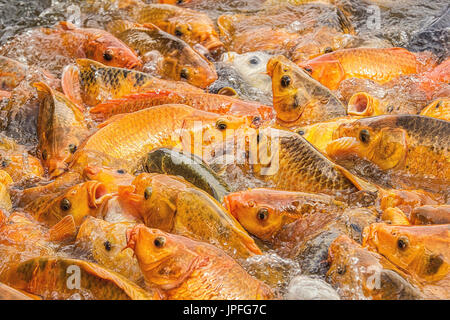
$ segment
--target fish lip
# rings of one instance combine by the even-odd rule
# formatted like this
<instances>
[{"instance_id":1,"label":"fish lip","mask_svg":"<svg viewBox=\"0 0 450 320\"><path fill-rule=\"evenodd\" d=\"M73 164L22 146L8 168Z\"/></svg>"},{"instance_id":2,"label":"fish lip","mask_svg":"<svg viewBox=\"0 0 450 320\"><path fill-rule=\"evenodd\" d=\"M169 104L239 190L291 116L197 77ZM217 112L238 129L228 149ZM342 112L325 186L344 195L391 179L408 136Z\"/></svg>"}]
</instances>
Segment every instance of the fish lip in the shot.
<instances>
[{"instance_id":1,"label":"fish lip","mask_svg":"<svg viewBox=\"0 0 450 320\"><path fill-rule=\"evenodd\" d=\"M88 184L87 188L88 192L88 201L89 207L97 209L106 200L110 198L111 198L111 194L108 194L106 186L102 183L97 181L89 181Z\"/></svg>"},{"instance_id":2,"label":"fish lip","mask_svg":"<svg viewBox=\"0 0 450 320\"><path fill-rule=\"evenodd\" d=\"M364 92L358 92L354 94L353 94L350 99L349 99L347 108L347 112L349 115L366 116L372 115L374 110L373 109L372 105L373 105L372 97L368 94ZM364 100L364 104L365 103L363 112L358 110L359 106L358 103L361 96Z\"/></svg>"}]
</instances>

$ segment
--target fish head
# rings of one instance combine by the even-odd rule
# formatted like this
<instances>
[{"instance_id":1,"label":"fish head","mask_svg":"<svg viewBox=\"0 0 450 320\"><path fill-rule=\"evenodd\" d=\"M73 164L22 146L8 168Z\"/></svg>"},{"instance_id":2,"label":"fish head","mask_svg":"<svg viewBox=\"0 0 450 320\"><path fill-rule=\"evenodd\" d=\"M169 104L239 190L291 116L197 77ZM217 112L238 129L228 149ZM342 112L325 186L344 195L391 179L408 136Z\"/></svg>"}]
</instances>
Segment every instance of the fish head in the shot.
<instances>
[{"instance_id":1,"label":"fish head","mask_svg":"<svg viewBox=\"0 0 450 320\"><path fill-rule=\"evenodd\" d=\"M123 43L122 41L116 38L111 34L107 32L102 32L88 43L87 48L86 57L99 62L105 65L130 69L139 69L142 67L142 63L134 51Z\"/></svg>"},{"instance_id":2,"label":"fish head","mask_svg":"<svg viewBox=\"0 0 450 320\"><path fill-rule=\"evenodd\" d=\"M197 87L202 88L206 88L212 83L218 79L218 76L214 65L188 46L183 48L180 56L180 60L176 64L174 79L178 80L185 81ZM165 60L166 64L170 64L170 61L174 59L171 57L166 57Z\"/></svg>"},{"instance_id":3,"label":"fish head","mask_svg":"<svg viewBox=\"0 0 450 320\"><path fill-rule=\"evenodd\" d=\"M130 186L119 186L118 192L120 200L130 212L133 212L140 217L144 221L146 225L156 226L163 230L172 230L176 212L176 201L178 192L186 187L186 182L179 178L174 177L161 174L151 173L142 173L135 178Z\"/></svg>"},{"instance_id":4,"label":"fish head","mask_svg":"<svg viewBox=\"0 0 450 320\"><path fill-rule=\"evenodd\" d=\"M255 189L241 192L231 193L224 197L224 201L227 209L248 232L263 240L269 240L286 224L296 219L289 216L289 205L288 200L281 193L279 194L274 190Z\"/></svg>"},{"instance_id":5,"label":"fish head","mask_svg":"<svg viewBox=\"0 0 450 320\"><path fill-rule=\"evenodd\" d=\"M202 17L198 17L198 19L192 19L188 21L179 21L175 24L174 29L174 35L178 37L191 44L196 43L202 46L209 52L214 54L218 54L223 49L224 45L219 39L216 31L214 28L212 23L209 18Z\"/></svg>"},{"instance_id":6,"label":"fish head","mask_svg":"<svg viewBox=\"0 0 450 320\"><path fill-rule=\"evenodd\" d=\"M46 223L52 226L64 217L68 215L72 215L77 226L81 224L83 220L86 216L101 216L103 206L109 198L106 187L103 183L95 181L90 181L73 186L68 189L59 196L51 201L42 211L38 213L38 220Z\"/></svg>"},{"instance_id":7,"label":"fish head","mask_svg":"<svg viewBox=\"0 0 450 320\"><path fill-rule=\"evenodd\" d=\"M345 72L341 65L339 61L334 58L333 53L327 53L313 59L299 63L299 66L313 78L317 80L325 86L331 90L335 90L339 88L339 84L345 77Z\"/></svg>"},{"instance_id":8,"label":"fish head","mask_svg":"<svg viewBox=\"0 0 450 320\"><path fill-rule=\"evenodd\" d=\"M131 248L134 252L144 276L147 281L164 289L170 289L177 286L194 270L198 255L186 247L184 242L189 240L185 238L166 233L158 229L153 229L146 227L141 223L132 228L127 230L126 234L127 242L126 248Z\"/></svg>"},{"instance_id":9,"label":"fish head","mask_svg":"<svg viewBox=\"0 0 450 320\"><path fill-rule=\"evenodd\" d=\"M374 116L384 114L379 108L379 100L371 95L365 92L357 92L351 96L348 102L347 111L349 115L359 116L363 116L367 117L370 116Z\"/></svg>"},{"instance_id":10,"label":"fish head","mask_svg":"<svg viewBox=\"0 0 450 320\"><path fill-rule=\"evenodd\" d=\"M345 109L337 98L333 95L331 91L315 80L306 72L295 64L283 56L276 56L267 62L267 73L272 77L273 106L277 113L277 118L286 125L309 124L313 122L317 122L317 119L328 120L345 115Z\"/></svg>"},{"instance_id":11,"label":"fish head","mask_svg":"<svg viewBox=\"0 0 450 320\"><path fill-rule=\"evenodd\" d=\"M121 185L129 185L133 181L135 177L124 169L118 168L101 167L93 165L89 165L84 168L83 172L83 176L88 180L95 180L103 183L106 187L109 192L117 192L118 186Z\"/></svg>"},{"instance_id":12,"label":"fish head","mask_svg":"<svg viewBox=\"0 0 450 320\"><path fill-rule=\"evenodd\" d=\"M403 164L406 156L407 149L406 134L405 130L377 123L371 120L375 118L367 118L348 123L342 124L333 134L334 140L326 146L326 153L333 158L345 158L354 156L365 159L375 164L382 170L387 170Z\"/></svg>"},{"instance_id":13,"label":"fish head","mask_svg":"<svg viewBox=\"0 0 450 320\"><path fill-rule=\"evenodd\" d=\"M406 272L414 274L427 281L436 281L446 276L449 270L448 254L447 256L449 225L415 226L389 225L382 223L374 223L364 229L363 236L363 245L379 253L388 259L392 263Z\"/></svg>"},{"instance_id":14,"label":"fish head","mask_svg":"<svg viewBox=\"0 0 450 320\"><path fill-rule=\"evenodd\" d=\"M43 82L33 83L38 92L39 97L41 101L38 120L39 150L43 164L47 169L50 177L55 177L65 172L67 165L66 161L77 149L81 143L88 134L88 130L85 121L81 107L75 104L64 95L53 90Z\"/></svg>"}]
</instances>

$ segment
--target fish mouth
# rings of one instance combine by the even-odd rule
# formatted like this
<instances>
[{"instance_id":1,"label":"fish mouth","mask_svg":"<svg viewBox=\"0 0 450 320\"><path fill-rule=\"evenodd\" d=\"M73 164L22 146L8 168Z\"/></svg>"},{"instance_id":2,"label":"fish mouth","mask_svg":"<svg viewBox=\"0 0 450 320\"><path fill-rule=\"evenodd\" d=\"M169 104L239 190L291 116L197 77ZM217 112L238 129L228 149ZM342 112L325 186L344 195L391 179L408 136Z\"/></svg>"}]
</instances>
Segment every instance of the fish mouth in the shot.
<instances>
[{"instance_id":1,"label":"fish mouth","mask_svg":"<svg viewBox=\"0 0 450 320\"><path fill-rule=\"evenodd\" d=\"M224 45L220 40L214 37L210 37L204 40L203 45L209 52L218 51L219 49L223 49Z\"/></svg>"},{"instance_id":2,"label":"fish mouth","mask_svg":"<svg viewBox=\"0 0 450 320\"><path fill-rule=\"evenodd\" d=\"M88 204L90 208L99 208L100 206L105 200L110 198L111 196L112 195L108 194L106 186L102 183L101 182L89 181L87 184L88 200Z\"/></svg>"},{"instance_id":3,"label":"fish mouth","mask_svg":"<svg viewBox=\"0 0 450 320\"><path fill-rule=\"evenodd\" d=\"M235 205L238 200L237 198L240 198L239 195L235 194L230 194L225 196L224 195L223 202L224 206L227 211L237 220L239 221L236 212L236 205Z\"/></svg>"},{"instance_id":4,"label":"fish mouth","mask_svg":"<svg viewBox=\"0 0 450 320\"><path fill-rule=\"evenodd\" d=\"M351 97L348 102L347 113L350 115L363 116L367 116L374 115L374 102L375 104L374 98L370 95L364 92L358 92Z\"/></svg>"},{"instance_id":5,"label":"fish mouth","mask_svg":"<svg viewBox=\"0 0 450 320\"><path fill-rule=\"evenodd\" d=\"M268 76L273 77L274 71L275 69L280 63L276 57L272 58L267 62L266 70Z\"/></svg>"}]
</instances>

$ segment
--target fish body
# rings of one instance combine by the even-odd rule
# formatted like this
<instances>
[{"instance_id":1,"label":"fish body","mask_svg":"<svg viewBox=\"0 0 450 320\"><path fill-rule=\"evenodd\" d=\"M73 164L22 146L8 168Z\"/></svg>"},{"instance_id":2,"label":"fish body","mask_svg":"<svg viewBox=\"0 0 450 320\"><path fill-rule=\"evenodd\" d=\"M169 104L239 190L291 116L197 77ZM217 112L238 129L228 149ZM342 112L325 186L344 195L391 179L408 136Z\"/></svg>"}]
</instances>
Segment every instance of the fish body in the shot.
<instances>
[{"instance_id":1,"label":"fish body","mask_svg":"<svg viewBox=\"0 0 450 320\"><path fill-rule=\"evenodd\" d=\"M248 232L262 240L270 241L281 230L283 226L303 217L303 216L327 211L339 212L343 211L346 206L345 204L335 200L330 196L300 192L295 192L272 189L256 188L250 190L232 193L228 194L225 198L225 203L228 210Z\"/></svg>"},{"instance_id":2,"label":"fish body","mask_svg":"<svg viewBox=\"0 0 450 320\"><path fill-rule=\"evenodd\" d=\"M330 120L347 115L345 108L336 96L328 89L312 78L303 70L283 56L277 56L268 61L267 67L267 72L272 77L273 105L277 113L277 119L281 125L289 127L312 124L312 123Z\"/></svg>"},{"instance_id":3,"label":"fish body","mask_svg":"<svg viewBox=\"0 0 450 320\"><path fill-rule=\"evenodd\" d=\"M28 70L27 66L19 62L4 56L0 56L0 89L3 90L10 91L19 85L20 82L25 79Z\"/></svg>"},{"instance_id":4,"label":"fish body","mask_svg":"<svg viewBox=\"0 0 450 320\"><path fill-rule=\"evenodd\" d=\"M195 187L181 178L160 174L141 173L135 180L132 187L119 189L119 196L122 202L133 208L140 219L144 222L146 226L189 237L216 245L236 259L244 259L262 252L254 241L234 218L215 200L207 193Z\"/></svg>"},{"instance_id":5,"label":"fish body","mask_svg":"<svg viewBox=\"0 0 450 320\"><path fill-rule=\"evenodd\" d=\"M109 300L159 300L159 294L146 291L121 275L90 262L80 260L48 256L43 256L27 260L8 272L7 282L16 288L40 296L44 299L67 299L71 298L84 299ZM67 285L70 281L69 277L73 274L75 266L80 274L80 288L74 288Z\"/></svg>"},{"instance_id":6,"label":"fish body","mask_svg":"<svg viewBox=\"0 0 450 320\"><path fill-rule=\"evenodd\" d=\"M122 97L114 100L109 100L94 107L89 111L97 119L105 119L117 114L133 112L158 105L167 104L184 104L200 110L222 114L228 114L238 116L243 116L254 117L250 120L257 126L263 120L271 120L273 117L273 109L269 106L262 105L255 102L250 102L222 95L196 92L192 92L177 90L165 90L157 89Z\"/></svg>"},{"instance_id":7,"label":"fish body","mask_svg":"<svg viewBox=\"0 0 450 320\"><path fill-rule=\"evenodd\" d=\"M144 62L151 58L146 58L150 53L156 51L161 55L162 62L157 63L158 69L158 73L165 78L178 81L186 81L191 84L201 88L205 88L218 78L215 70L214 65L193 49L184 41L174 36L163 31L152 24L138 25L124 21L114 21L109 25L109 29L120 39L129 46L138 52L143 58Z\"/></svg>"},{"instance_id":8,"label":"fish body","mask_svg":"<svg viewBox=\"0 0 450 320\"><path fill-rule=\"evenodd\" d=\"M102 208L105 202L108 197L105 185L99 182L93 181L90 181L78 184L63 191L57 196L50 194L36 199L23 209L31 214L40 222L44 223L49 226L53 226L62 220L65 216L72 216L74 220L75 225L79 226L85 217L89 215L96 216L102 216Z\"/></svg>"},{"instance_id":9,"label":"fish body","mask_svg":"<svg viewBox=\"0 0 450 320\"><path fill-rule=\"evenodd\" d=\"M162 148L158 148L148 153L144 168L146 172L152 172L171 175L180 176L197 187L205 191L216 199L217 201L222 202L225 195L229 193L230 187L200 158L191 154L187 155L172 149Z\"/></svg>"},{"instance_id":10,"label":"fish body","mask_svg":"<svg viewBox=\"0 0 450 320\"><path fill-rule=\"evenodd\" d=\"M367 298L375 300L410 300L423 299L423 295L419 289L408 281L411 279L381 255L368 250L345 235L341 235L332 242L329 249L329 256L330 268L327 273L327 278L333 285L338 287L338 291L341 297L345 299L362 299Z\"/></svg>"},{"instance_id":11,"label":"fish body","mask_svg":"<svg viewBox=\"0 0 450 320\"><path fill-rule=\"evenodd\" d=\"M443 120L450 121L450 99L446 98L442 98L436 100L431 103L425 108L420 112L420 115L437 118Z\"/></svg>"},{"instance_id":12,"label":"fish body","mask_svg":"<svg viewBox=\"0 0 450 320\"><path fill-rule=\"evenodd\" d=\"M246 125L247 120L230 116L223 116L194 109L185 105L163 105L124 115L103 127L87 139L74 155L70 167L74 170L83 170L89 164L100 162L99 166L105 166L123 169L130 173L136 171L147 153L157 147L180 147L189 152L193 151L200 152L200 157L203 149L216 139L222 139L228 129L236 129ZM198 148L198 143L202 145Z\"/></svg>"},{"instance_id":13,"label":"fish body","mask_svg":"<svg viewBox=\"0 0 450 320\"><path fill-rule=\"evenodd\" d=\"M191 91L203 92L203 90L180 81L172 81L159 79L143 72L121 68L110 67L89 59L77 59L77 68L70 66L66 69L62 77L62 83L64 94L69 97L75 102L83 102L89 105L93 106L109 99L113 99L141 91L145 90L162 88L167 89L179 89Z\"/></svg>"},{"instance_id":14,"label":"fish body","mask_svg":"<svg viewBox=\"0 0 450 320\"><path fill-rule=\"evenodd\" d=\"M134 226L136 223L128 222L120 222L112 223L92 217L87 217L80 226L75 243L76 247L87 253L93 258L95 262L102 266L118 273L134 282L140 282L143 278L137 261L133 254L132 250L122 250L127 246L126 231Z\"/></svg>"},{"instance_id":15,"label":"fish body","mask_svg":"<svg viewBox=\"0 0 450 320\"><path fill-rule=\"evenodd\" d=\"M150 4L135 10L134 16L138 23L151 23L168 33L178 37L187 42L190 46L200 45L211 53L219 52L223 49L223 45L219 38L214 26L213 21L205 14L201 12L193 10L165 4Z\"/></svg>"},{"instance_id":16,"label":"fish body","mask_svg":"<svg viewBox=\"0 0 450 320\"><path fill-rule=\"evenodd\" d=\"M420 286L425 294L436 298L445 299L449 298L448 290L449 266L449 239L450 225L446 224L440 225L414 226L401 226L389 225L381 223L375 223L365 229L364 233L363 246L379 253L385 257L393 264L420 283Z\"/></svg>"},{"instance_id":17,"label":"fish body","mask_svg":"<svg viewBox=\"0 0 450 320\"><path fill-rule=\"evenodd\" d=\"M402 48L353 48L349 49L343 49L322 55L313 59L299 63L300 67L304 68L311 71L311 76L330 89L336 91L341 81L350 78L366 78L382 84L402 75L415 74L431 69L436 64L429 61L423 62L414 54Z\"/></svg>"},{"instance_id":18,"label":"fish body","mask_svg":"<svg viewBox=\"0 0 450 320\"><path fill-rule=\"evenodd\" d=\"M450 205L426 205L424 206L418 207L413 210L410 217L411 224L417 225L438 224L450 224Z\"/></svg>"},{"instance_id":19,"label":"fish body","mask_svg":"<svg viewBox=\"0 0 450 320\"><path fill-rule=\"evenodd\" d=\"M41 101L38 119L38 126L39 148L41 157L50 177L57 176L61 174L66 168L66 160L70 154L74 153L84 139L88 136L89 132L81 107L77 106L70 100L62 94L53 90L43 82L33 84L38 91Z\"/></svg>"},{"instance_id":20,"label":"fish body","mask_svg":"<svg viewBox=\"0 0 450 320\"><path fill-rule=\"evenodd\" d=\"M349 124L343 124L335 131L337 139L327 145L327 154L335 160L354 157L364 159L375 165L381 170L381 174L391 181L395 185L405 186L417 189L421 188L433 192L446 192L450 177L449 141L447 138L450 132L450 123L446 121L428 117L415 115L385 115L381 116L365 118L357 120Z\"/></svg>"},{"instance_id":21,"label":"fish body","mask_svg":"<svg viewBox=\"0 0 450 320\"><path fill-rule=\"evenodd\" d=\"M127 233L128 247L133 249L148 284L162 290L167 295L168 299L181 300L189 299L198 300L214 300L218 299L231 300L237 299L242 300L251 300L270 299L274 297L272 290L264 284L249 275L242 267L223 251L211 245L184 237L166 233L156 229L151 229L139 224Z\"/></svg>"}]
</instances>

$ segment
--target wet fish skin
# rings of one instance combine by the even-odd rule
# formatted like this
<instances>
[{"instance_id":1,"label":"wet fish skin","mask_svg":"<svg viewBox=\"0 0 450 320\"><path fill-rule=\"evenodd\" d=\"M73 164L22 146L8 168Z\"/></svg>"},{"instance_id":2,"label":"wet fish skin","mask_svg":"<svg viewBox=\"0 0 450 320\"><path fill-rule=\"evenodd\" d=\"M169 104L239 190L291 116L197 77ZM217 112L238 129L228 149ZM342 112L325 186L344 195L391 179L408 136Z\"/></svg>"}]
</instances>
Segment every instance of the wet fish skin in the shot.
<instances>
[{"instance_id":1,"label":"wet fish skin","mask_svg":"<svg viewBox=\"0 0 450 320\"><path fill-rule=\"evenodd\" d=\"M39 143L38 147L43 164L47 169L50 177L54 177L63 173L66 169L66 160L70 154L73 154L83 141L90 133L82 111L81 107L76 105L62 94L50 88L46 83L34 83L41 101L39 110L38 123L38 130Z\"/></svg>"},{"instance_id":2,"label":"wet fish skin","mask_svg":"<svg viewBox=\"0 0 450 320\"><path fill-rule=\"evenodd\" d=\"M450 224L450 205L424 205L426 206L417 207L411 212L410 218L411 224L417 225L438 224Z\"/></svg>"},{"instance_id":3,"label":"wet fish skin","mask_svg":"<svg viewBox=\"0 0 450 320\"><path fill-rule=\"evenodd\" d=\"M228 194L225 198L226 207L230 212L248 232L262 240L271 241L280 230L286 225L305 216L327 211L339 212L343 211L346 206L345 204L335 200L330 196L309 193L285 191L274 189L256 188L252 189Z\"/></svg>"},{"instance_id":4,"label":"wet fish skin","mask_svg":"<svg viewBox=\"0 0 450 320\"><path fill-rule=\"evenodd\" d=\"M62 84L65 95L69 97L75 102L83 102L89 105L93 106L106 100L111 99L119 98L125 95L136 93L145 89L156 89L161 88L203 92L201 89L181 81L171 81L156 78L148 74L133 70L121 68L109 67L95 61L87 59L78 59L77 64L78 68L71 67L67 68L62 77Z\"/></svg>"},{"instance_id":5,"label":"wet fish skin","mask_svg":"<svg viewBox=\"0 0 450 320\"><path fill-rule=\"evenodd\" d=\"M332 242L329 249L329 257L330 267L327 273L327 279L334 285L338 287L340 296L346 299L362 299L360 295L375 300L409 300L424 299L420 289L409 282L411 279L382 256L374 252L369 251L345 235L341 235Z\"/></svg>"},{"instance_id":6,"label":"wet fish skin","mask_svg":"<svg viewBox=\"0 0 450 320\"><path fill-rule=\"evenodd\" d=\"M157 147L176 147L191 152L201 152L217 139L222 140L228 129L238 129L249 125L248 121L244 118L220 115L194 109L185 105L163 105L123 115L100 129L86 140L74 155L69 168L75 171L83 170L89 164L123 169L130 173L134 173L142 163L142 160L148 152ZM200 139L197 143L203 142L200 149L194 146L196 139ZM160 121L152 121L156 118Z\"/></svg>"},{"instance_id":7,"label":"wet fish skin","mask_svg":"<svg viewBox=\"0 0 450 320\"><path fill-rule=\"evenodd\" d=\"M349 124L343 124L335 131L337 139L327 145L327 154L334 159L341 159L355 157L365 159L376 165L388 179L395 183L418 189L419 188L438 193L447 192L441 187L448 184L450 178L449 153L449 142L447 138L450 132L450 124L446 121L418 115L384 115L382 116L359 119Z\"/></svg>"},{"instance_id":8,"label":"wet fish skin","mask_svg":"<svg viewBox=\"0 0 450 320\"><path fill-rule=\"evenodd\" d=\"M157 148L148 153L147 158L143 166L146 172L152 172L171 175L180 176L197 187L205 191L215 198L217 201L222 202L225 195L229 194L230 188L204 161L198 157L191 154L187 155L172 149L164 148Z\"/></svg>"},{"instance_id":9,"label":"wet fish skin","mask_svg":"<svg viewBox=\"0 0 450 320\"><path fill-rule=\"evenodd\" d=\"M238 299L242 300L253 299L257 300L264 299L271 299L275 296L269 287L252 277L238 264L229 256L219 249L211 245L184 237L163 232L157 229L151 229L140 224L127 232L128 247L133 249L147 282L154 285L165 293L169 299L187 299L204 300L227 299Z\"/></svg>"},{"instance_id":10,"label":"wet fish skin","mask_svg":"<svg viewBox=\"0 0 450 320\"><path fill-rule=\"evenodd\" d=\"M129 46L138 52L146 63L146 54L155 50L159 52L162 57L162 62L157 63L159 74L168 79L180 81L186 81L191 84L201 88L205 88L217 79L217 75L214 65L193 49L184 41L163 31L152 24L135 24L125 21L114 21L107 26L115 35Z\"/></svg>"},{"instance_id":11,"label":"wet fish skin","mask_svg":"<svg viewBox=\"0 0 450 320\"><path fill-rule=\"evenodd\" d=\"M450 225L402 226L389 225L382 223L376 223L364 228L363 246L381 254L405 273L411 276L420 283L420 287L424 290L425 294L444 299L448 299L449 256L450 253L448 244L449 240Z\"/></svg>"},{"instance_id":12,"label":"wet fish skin","mask_svg":"<svg viewBox=\"0 0 450 320\"><path fill-rule=\"evenodd\" d=\"M385 83L393 79L398 76L419 73L430 69L436 64L431 61L421 62L416 55L402 48L352 48L350 49L343 49L328 53L307 61L300 63L299 66L310 71L311 76L330 89L335 91L338 87L340 82L346 79L354 77L359 78L367 78L379 83Z\"/></svg>"},{"instance_id":13,"label":"wet fish skin","mask_svg":"<svg viewBox=\"0 0 450 320\"><path fill-rule=\"evenodd\" d=\"M122 250L127 246L126 231L137 223L129 222L120 222L112 223L96 218L89 216L82 223L77 234L75 244L76 248L88 253L93 258L95 262L102 266L118 273L130 280L137 283L141 283L143 277L138 265L137 261L133 254L132 250Z\"/></svg>"},{"instance_id":14,"label":"wet fish skin","mask_svg":"<svg viewBox=\"0 0 450 320\"><path fill-rule=\"evenodd\" d=\"M181 8L176 6L164 4L149 4L142 7L137 7L132 15L135 17L138 23L151 23L157 26L164 31L180 38L192 46L198 44L202 46L208 51L214 55L218 55L223 49L223 45L219 38L214 26L213 21L205 14L201 12L189 9Z\"/></svg>"},{"instance_id":15,"label":"wet fish skin","mask_svg":"<svg viewBox=\"0 0 450 320\"><path fill-rule=\"evenodd\" d=\"M277 113L277 119L281 125L289 127L312 124L312 123L330 120L346 115L346 109L335 95L328 89L312 78L303 70L283 56L277 56L268 61L267 67L267 72L272 78L273 102L274 108Z\"/></svg>"},{"instance_id":16,"label":"wet fish skin","mask_svg":"<svg viewBox=\"0 0 450 320\"><path fill-rule=\"evenodd\" d=\"M214 199L204 191L195 187L180 177L151 173L143 173L136 177L131 187L119 188L119 197L126 207L131 207L130 211L136 212L136 216L142 220L146 226L189 237L215 245L219 247L235 259L244 259L257 254L261 254L261 251L254 241L234 218Z\"/></svg>"},{"instance_id":17,"label":"wet fish skin","mask_svg":"<svg viewBox=\"0 0 450 320\"><path fill-rule=\"evenodd\" d=\"M148 292L124 277L114 272L101 267L97 264L81 260L50 256L42 256L28 260L20 264L15 268L9 271L7 281L14 287L31 293L40 296L44 299L67 299L75 296L84 299L117 300L160 300L158 292ZM74 268L74 266L79 268L81 272L80 283L80 289L74 289L67 286L68 277L70 276L70 267ZM57 292L56 297L51 294Z\"/></svg>"},{"instance_id":18,"label":"wet fish skin","mask_svg":"<svg viewBox=\"0 0 450 320\"><path fill-rule=\"evenodd\" d=\"M144 92L125 96L118 99L110 100L104 102L89 110L97 120L103 120L117 114L133 112L158 105L167 104L185 104L200 110L222 114L228 114L238 116L247 116L255 126L259 126L262 121L271 120L274 116L273 108L254 102L245 101L224 95L176 90L157 89L155 90L148 90Z\"/></svg>"},{"instance_id":19,"label":"wet fish skin","mask_svg":"<svg viewBox=\"0 0 450 320\"><path fill-rule=\"evenodd\" d=\"M18 86L21 81L25 79L28 68L27 66L19 62L7 57L0 56L0 89L9 91L13 89Z\"/></svg>"},{"instance_id":20,"label":"wet fish skin","mask_svg":"<svg viewBox=\"0 0 450 320\"><path fill-rule=\"evenodd\" d=\"M420 115L437 118L443 120L450 121L450 99L446 98L441 98L436 100L431 103L425 108L420 112Z\"/></svg>"}]
</instances>

